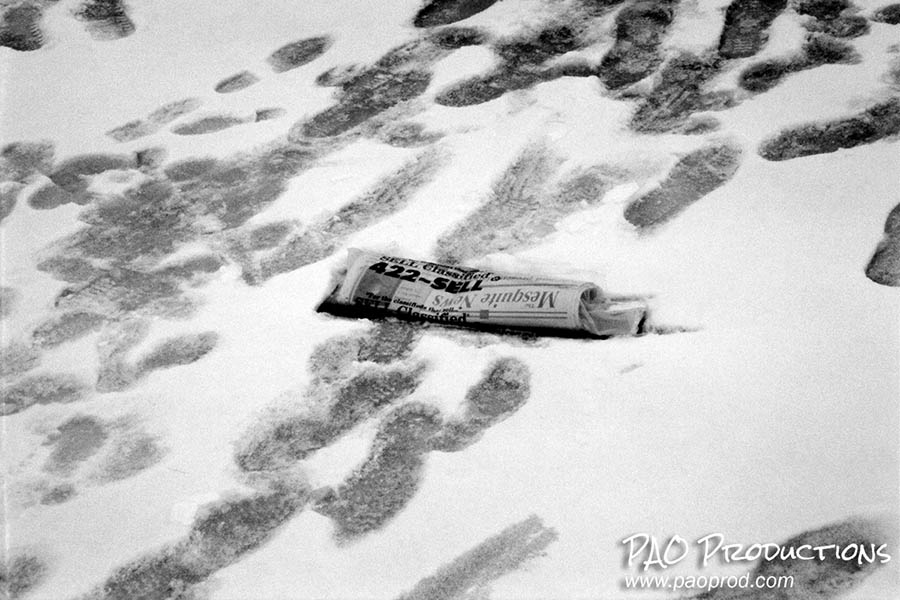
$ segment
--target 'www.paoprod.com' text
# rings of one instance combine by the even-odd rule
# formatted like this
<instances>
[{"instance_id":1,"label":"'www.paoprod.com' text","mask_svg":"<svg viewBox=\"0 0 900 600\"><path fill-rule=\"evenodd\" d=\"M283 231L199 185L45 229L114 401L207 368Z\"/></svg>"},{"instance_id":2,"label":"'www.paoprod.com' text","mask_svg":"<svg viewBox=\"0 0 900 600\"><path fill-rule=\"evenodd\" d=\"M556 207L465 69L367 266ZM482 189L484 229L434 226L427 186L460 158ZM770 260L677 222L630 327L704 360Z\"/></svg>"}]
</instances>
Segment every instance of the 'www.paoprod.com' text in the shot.
<instances>
[{"instance_id":1,"label":"'www.paoprod.com' text","mask_svg":"<svg viewBox=\"0 0 900 600\"><path fill-rule=\"evenodd\" d=\"M785 575L779 576L753 576L748 573L741 576L681 576L638 575L623 577L624 589L652 589L706 591L722 588L739 589L757 588L766 589L783 589L792 588L794 584L794 577Z\"/></svg>"}]
</instances>

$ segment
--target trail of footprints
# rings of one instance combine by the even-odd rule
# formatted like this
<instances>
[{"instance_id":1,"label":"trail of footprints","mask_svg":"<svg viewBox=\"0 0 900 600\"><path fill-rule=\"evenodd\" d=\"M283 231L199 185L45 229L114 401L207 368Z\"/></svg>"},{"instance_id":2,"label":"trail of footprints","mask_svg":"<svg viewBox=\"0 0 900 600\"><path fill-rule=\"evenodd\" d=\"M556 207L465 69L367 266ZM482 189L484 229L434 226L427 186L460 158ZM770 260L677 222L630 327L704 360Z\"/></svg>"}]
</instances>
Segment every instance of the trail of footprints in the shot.
<instances>
[{"instance_id":1,"label":"trail of footprints","mask_svg":"<svg viewBox=\"0 0 900 600\"><path fill-rule=\"evenodd\" d=\"M486 42L485 33L467 27L444 27L391 51L370 68L322 73L319 82L342 89L336 105L292 129L290 139L248 155L222 160L196 158L161 167L165 153L152 148L129 155L98 154L77 156L55 164L51 142L8 143L0 154L6 215L12 210L22 186L35 181L43 182L27 198L32 208L47 209L69 202L89 206L80 217L87 226L61 243L38 267L71 284L57 298L57 313L35 328L32 340L13 342L0 351L0 374L16 378L37 367L41 351L106 328L97 388L102 391L123 390L166 361L128 363L123 357L128 348L105 340L134 326L121 321L133 313L183 318L191 315L195 302L184 288L201 284L229 260L241 264L245 281L254 285L329 256L347 236L401 209L439 170L445 157L437 150L426 150L366 194L310 227L284 221L246 229L241 226L280 195L287 181L342 144L330 142L311 143L307 135L333 137L366 123L370 133L385 136L385 127L372 124L372 117L421 93L418 73L427 81L428 66L457 47ZM596 202L624 173L606 168L563 174L549 191L543 179L556 177L557 159L539 144L525 151L496 183L485 204L441 238L436 252L443 261L460 262L487 252L512 250L532 244L553 231L554 223L567 214ZM727 9L718 57L677 56L664 65L657 86L638 105L631 124L638 131L706 132L717 124L692 117L695 112L730 105L731 96L703 93L703 85L719 71L724 57L750 57L765 40L765 28L783 7L778 3L735 2ZM631 202L623 216L640 230L654 229L727 181L739 165L740 149L719 141L681 158L657 188ZM848 118L784 132L762 145L759 154L771 160L784 160L872 142L896 134L900 126L900 106L894 98ZM497 72L526 71L580 44L584 31L554 25L529 39L501 41L496 49L506 62ZM39 374L4 387L4 412L15 412L35 403L75 401L86 392L67 375ZM823 36L821 22L845 32L852 28L834 24L850 17L851 5L840 1L823 7L807 2L797 9L809 16L812 34L797 65L820 60L809 57L834 51L839 61L847 57L847 47ZM116 139L131 140L197 110L201 101L190 98L167 104L143 119L114 130ZM332 40L324 36L291 43L273 52L268 61L276 73L313 62L329 48ZM649 19L655 28L668 26L669 4L655 12L640 2L616 16L617 45L635 32L633 25ZM151 268L184 243L210 233L218 234L224 249L162 268ZM896 236L888 234L866 270L873 281L896 282ZM99 197L90 190L90 179L110 172L138 172L142 181L119 196ZM196 360L215 345L213 334L167 345L172 366ZM473 8L463 4L429 4L420 14L447 19ZM206 117L180 128L217 129L217 117ZM434 143L414 127L400 143ZM5 315L11 310L16 290L6 290L2 306ZM584 15L606 14L608 7L584 4ZM642 43L654 48L658 35L651 32ZM748 45L736 45L735 31L743 31ZM887 23L892 13L888 8L877 13ZM246 73L227 82L248 81Z\"/></svg>"},{"instance_id":2,"label":"trail of footprints","mask_svg":"<svg viewBox=\"0 0 900 600\"><path fill-rule=\"evenodd\" d=\"M530 371L517 359L510 357L494 360L482 377L466 394L463 415L446 420L434 406L411 399L428 367L413 357L413 351L422 334L420 329L408 323L383 321L366 333L334 338L317 347L309 361L313 378L302 405L280 409L261 418L237 445L236 463L256 492L215 502L200 510L187 536L163 549L122 566L86 597L93 598L163 599L187 592L221 569L267 541L287 521L307 506L333 520L335 538L340 544L349 542L384 526L402 511L416 494L430 451L457 452L476 442L488 428L509 417L525 403L530 393ZM311 490L298 473L304 461L364 421L375 418L381 423L367 459L337 487ZM528 547L549 541L529 542ZM534 530L533 521L525 527Z\"/></svg>"},{"instance_id":3,"label":"trail of footprints","mask_svg":"<svg viewBox=\"0 0 900 600\"><path fill-rule=\"evenodd\" d=\"M161 152L150 149L131 156L100 154L77 156L55 164L50 142L12 143L2 148L4 214L10 213L24 184L37 180L43 183L27 197L32 208L47 209L66 203L91 205L80 217L88 226L64 241L57 254L42 261L38 267L71 284L56 302L62 312L37 328L34 347L15 343L3 349L0 372L16 376L36 366L40 348L76 338L134 311L188 317L193 305L182 284L199 285L229 258L243 266L245 280L253 285L323 258L336 250L342 239L401 208L437 172L443 160L439 152L428 150L367 194L323 221L307 227L288 222L268 224L246 232L239 227L279 196L287 180L311 165L316 159L340 146L310 144L306 135L330 137L348 131L421 92L418 82L427 83L427 66L457 47L486 41L481 31L459 27L438 29L422 39L394 49L372 67L319 78L323 84L341 87L338 104L292 129L295 141L279 142L255 154L226 160L193 159L169 165L160 172ZM487 203L440 240L439 255L452 263L484 252L510 250L538 241L568 212L597 201L617 176L604 170L569 173L549 195L528 172L549 175L556 167L544 148L528 149L496 183ZM694 111L729 105L730 98L702 92L703 84L717 73L723 58L679 56L664 65L659 83L638 106L631 125L639 131L706 131L717 124L691 118ZM656 227L728 180L738 164L740 152L726 143L703 148L682 158L659 187L628 205L624 217L641 230ZM783 160L872 142L897 133L900 109L895 98L844 120L784 132L761 146L760 153L771 160ZM762 45L765 29L782 5L735 1L726 13L719 55L748 57ZM530 68L579 45L580 32L555 25L530 39L500 42L496 50L506 61L499 71L507 74ZM130 141L198 109L200 100L189 98L165 105L144 119L113 130L115 138ZM145 267L172 253L181 244L211 232L223 232L227 257L213 254L156 270ZM325 36L288 43L268 58L274 71L283 72L311 62L327 50L332 40ZM617 15L617 44L635 32L634 24L648 21L661 28L670 21L668 4L655 12L640 2ZM117 198L99 198L88 188L91 178L118 171L140 172L146 179ZM807 2L803 7L813 30L846 18L851 5L841 2L827 10ZM125 366L113 351L102 384L116 390L145 369ZM803 62L830 49L845 57L847 49L816 34L807 42ZM894 236L887 236L868 271L885 273L894 259ZM420 15L460 16L474 7L464 4L429 4ZM215 116L179 126L193 133L217 129L224 123ZM748 32L749 46L735 47L734 31ZM413 128L403 141L418 145L422 132ZM643 47L655 47L657 34L650 32ZM586 15L606 11L585 4ZM278 111L264 109L256 117L265 118ZM60 396L45 392L36 402ZM888 22L890 10L878 13ZM248 80L246 74L226 81ZM438 17L421 17L419 24ZM382 136L383 126L371 130Z\"/></svg>"},{"instance_id":4,"label":"trail of footprints","mask_svg":"<svg viewBox=\"0 0 900 600\"><path fill-rule=\"evenodd\" d=\"M53 145L48 141L8 143L0 152L0 220L9 216L27 186L30 207L47 210L66 203L84 204L83 229L53 246L37 267L70 285L57 298L55 312L34 328L29 339L12 341L0 350L3 414L13 414L36 404L77 402L93 393L126 390L156 370L190 364L216 348L216 332L196 332L165 340L136 358L131 356L148 334L147 317L187 318L197 305L189 289L200 286L229 261L241 265L244 280L253 286L326 257L338 249L346 237L398 211L435 176L448 158L434 144L441 136L405 120L431 81L431 66L463 46L490 44L500 59L494 72L441 89L434 101L451 107L475 104L563 76L597 76L609 91L637 104L630 126L637 132L706 134L720 127L709 111L724 110L741 101L739 93L707 91L707 84L733 62L753 57L765 44L767 28L788 3L736 0L727 7L718 48L704 55L680 54L664 62L659 47L678 10L678 2L578 2L572 18L518 38L496 39L478 28L450 25L493 6L494 1L438 0L426 3L413 20L425 32L418 39L395 48L371 66L327 69L316 83L337 88L335 105L292 127L286 139L229 159L195 158L165 165L165 150L150 147L132 154L92 154L55 162ZM266 541L288 519L306 506L333 519L336 539L345 544L388 523L414 496L430 451L456 452L475 442L487 428L514 413L528 397L528 370L514 358L497 360L466 395L464 416L449 421L428 405L410 400L429 367L410 357L419 333L408 325L387 322L377 325L371 334L326 342L310 358L314 377L306 396L323 410L322 414L278 414L252 428L239 445L235 462L258 490L254 495L215 502L197 517L188 536L170 547L118 569L90 598L166 598L178 596ZM490 252L515 250L540 241L565 215L598 202L607 189L629 177L624 169L605 167L559 173L559 159L540 143L525 149L496 182L483 205L439 239L437 251L443 261L460 262ZM335 213L307 226L290 221L244 226L282 193L287 181L360 135L407 148L425 147L408 164ZM76 413L49 436L42 503L66 502L82 483L66 480L113 447L125 464L108 464L89 482L127 477L157 462L164 451L150 434L131 435L131 449L114 446L121 426ZM808 41L796 56L749 65L739 79L746 93L765 93L790 73L824 64L856 61L855 50L842 39L866 34L869 24L847 1L801 2L790 8L807 17ZM727 181L737 169L742 151L728 142L714 141L679 159L657 188L630 203L623 216L640 231L652 231ZM765 159L784 160L870 143L897 134L900 110L895 98L833 123L815 124L777 134L758 150ZM552 532L535 519L513 527L525 542L502 542L489 575L463 557L412 590L407 597L460 597L553 540ZM375 417L381 423L369 458L336 488L309 490L293 476L297 465L362 422ZM204 135L244 123L280 118L281 108L260 108L253 116L207 115L184 122L203 105L199 98L185 98L107 132L115 141L130 142L169 128L178 135ZM95 383L62 373L38 373L42 353L86 336L95 335L101 366ZM43 41L39 25L42 2L27 2L3 9L0 44L19 50L36 50ZM80 14L98 38L117 38L134 30L123 2L94 0ZM900 284L900 241L893 226L893 210L866 275L884 285ZM329 50L330 36L295 41L273 52L267 61L276 75L310 63ZM615 11L613 46L597 65L563 55L595 43L594 23ZM38 558L26 554L12 561L7 579L25 590L39 579L44 567ZM117 196L97 196L89 182L110 173L130 173L141 181ZM181 246L202 236L215 241L209 254L158 266ZM235 94L261 81L256 73L244 71L220 79L213 91ZM899 5L886 5L872 14L872 21L896 24ZM17 290L2 288L0 317L16 311ZM635 97L628 86L659 72L649 91ZM835 572L815 573L825 581Z\"/></svg>"},{"instance_id":5,"label":"trail of footprints","mask_svg":"<svg viewBox=\"0 0 900 600\"><path fill-rule=\"evenodd\" d=\"M413 21L427 30L425 36L392 50L372 66L323 72L316 81L339 89L336 105L291 128L288 145L280 149L311 160L341 145L315 143L315 139L339 138L356 131L406 146L433 143L437 138L412 125L387 126L378 116L420 96L430 81L430 66L461 46L490 43L502 61L495 71L440 91L434 101L455 106L482 102L516 89L562 76L598 75L611 91L645 78L661 65L658 46L677 9L677 2L654 3L641 1L620 7L618 2L581 2L565 25L552 24L528 37L494 40L478 29L448 25L489 8L493 2L428 2ZM705 86L731 61L751 57L765 44L767 28L787 3L736 0L727 8L717 51L706 56L678 55L664 64L656 85L639 100L631 124L636 131L652 133L673 132L704 134L719 127L716 120L705 112L726 109L740 100L730 92L705 92ZM867 27L851 25L862 19L847 0L822 3L809 1L791 7L806 18L810 36L800 55L755 64L744 70L739 81L746 90L758 93L769 89L788 73L822 64L856 61L854 49L836 38L866 34ZM821 143L799 131L787 131L760 149L761 156L777 161L875 141L895 133L895 104L891 101L868 110L862 118L872 122L873 131L862 135L853 130L859 118L836 122L834 138ZM48 209L66 202L87 203L93 199L83 188L84 178L118 168L147 168L131 157L94 155L70 159L48 174L48 183L29 196L31 206ZM671 207L654 218L653 227L664 220L660 215L672 216L728 179L724 177L717 185L695 184L680 174L687 165L696 164L700 174L718 167L699 164L704 155L723 154L713 146L681 161L662 187L647 198L638 198L625 217L639 228L647 228L646 207L658 201ZM247 270L247 281L258 281L323 257L335 249L332 239L317 239L315 228L310 228L263 266ZM557 57L592 43L591 23L615 9L615 43L598 66L576 61L554 62ZM128 141L150 134L199 107L199 99L187 99L167 105L145 118L109 131L113 138ZM281 73L312 62L324 54L333 42L327 35L299 40L274 51L267 60L274 72ZM210 133L246 122L278 118L284 110L264 107L251 116L208 115L173 127L173 132L189 136ZM224 94L238 91L259 81L256 74L244 71L221 80L216 89ZM263 198L282 189L284 180L302 170L302 165L286 165L283 179L261 186ZM603 190L597 175L579 174L571 185L581 189ZM20 179L12 177L6 189L6 206L13 206ZM801 143L804 148L791 154L773 150L773 145ZM249 174L237 168L211 169L239 180ZM480 217L503 206L504 197L479 208ZM872 17L890 23L892 11L888 5ZM22 149L10 144L4 152L13 164ZM149 185L144 194L167 194L165 185ZM186 173L177 187L189 194L192 190ZM204 164L202 158L181 167L181 171ZM544 196L548 213L560 214ZM530 224L530 229L546 229L547 222ZM210 185L210 177L199 176L198 185ZM693 192L680 189L680 181L693 185ZM264 203L251 202L248 214ZM492 249L502 249L505 245L497 240ZM735 166L738 153L730 152ZM241 240L233 245L241 253ZM719 172L733 172L730 166Z\"/></svg>"},{"instance_id":6,"label":"trail of footprints","mask_svg":"<svg viewBox=\"0 0 900 600\"><path fill-rule=\"evenodd\" d=\"M303 499L281 490L224 502L208 508L196 518L190 533L180 542L119 569L108 581L83 598L94 600L105 598L126 600L171 600L203 596L204 584L218 569L235 561L241 554L257 547L271 537L280 520L297 511ZM490 596L491 585L501 577L541 557L558 537L557 532L533 515L501 530L452 560L399 596L398 600L466 600ZM751 572L751 576L787 576L793 578L794 587L779 590L715 588L695 596L684 596L683 600L807 600L830 600L854 589L878 568L878 564L859 566L852 562L830 559L822 562L788 559L769 562L760 561ZM878 522L852 518L798 534L779 544L784 547L815 546L825 544L880 544L886 529ZM33 551L20 551L12 554L0 573L11 598L19 598L38 585L47 573L49 559Z\"/></svg>"},{"instance_id":7,"label":"trail of footprints","mask_svg":"<svg viewBox=\"0 0 900 600\"><path fill-rule=\"evenodd\" d=\"M461 416L447 420L437 409L412 398L427 366L414 359L413 352L422 330L403 322L383 321L365 333L333 338L316 348L308 363L313 376L304 406L284 407L263 417L238 444L236 464L258 491L214 502L200 509L187 535L164 548L119 567L85 599L162 599L179 597L200 590L215 573L266 542L291 518L307 507L333 520L335 541L343 545L387 525L415 497L430 452L458 452L477 442L486 430L515 413L530 397L530 372L517 358L499 358L488 366L481 379L466 392ZM541 555L558 535L534 515L501 531L423 579L401 598L469 598L473 590L487 590L494 580ZM838 560L815 561L785 560L758 563L755 574L794 576L798 583L782 597L788 600L831 598L858 585L880 565L861 566ZM369 418L381 421L368 457L337 486L312 490L301 475L302 462ZM878 522L854 518L795 536L784 545L883 542L884 530ZM723 587L702 597L747 600L768 598L765 591L746 590L738 595ZM322 409L310 411L309 403Z\"/></svg>"},{"instance_id":8,"label":"trail of footprints","mask_svg":"<svg viewBox=\"0 0 900 600\"><path fill-rule=\"evenodd\" d=\"M156 133L165 125L181 117L198 109L202 104L200 100L195 98L187 98L166 104L151 113L144 119L135 120L108 131L106 135L119 142L132 141Z\"/></svg>"},{"instance_id":9,"label":"trail of footprints","mask_svg":"<svg viewBox=\"0 0 900 600\"><path fill-rule=\"evenodd\" d=\"M160 173L119 196L94 204L82 175L105 171L109 165L133 165L125 157L98 155L69 160L54 170L46 165L43 145L33 170L40 169L78 204L92 204L80 216L87 226L59 243L37 267L70 284L57 296L54 313L34 327L28 339L9 343L0 350L0 376L19 377L38 367L42 352L97 332L100 369L94 389L101 392L126 390L153 370L192 363L213 349L218 341L214 332L187 334L165 342L135 363L126 355L147 336L145 317L188 318L197 306L189 291L215 274L228 258L244 266L244 280L256 285L279 273L293 270L326 257L344 237L399 210L434 174L441 163L441 155L429 150L354 202L342 208L324 222L305 229L290 221L270 224L239 232L235 230L279 195L288 177L306 166L313 152L289 145L275 147L257 157L227 161L196 161L172 165L167 169L175 183ZM70 402L84 398L88 384L75 385L69 376L44 374L15 381L2 387L3 411L8 415L34 404ZM220 231L225 256L211 253L148 269L197 236L196 218L216 219L215 231ZM15 290L6 287L2 307L7 314L15 307ZM36 149L20 146L16 158ZM196 209L205 203L206 213Z\"/></svg>"},{"instance_id":10,"label":"trail of footprints","mask_svg":"<svg viewBox=\"0 0 900 600\"><path fill-rule=\"evenodd\" d=\"M190 98L164 106L144 119L139 119L117 127L107 132L108 136L119 142L129 142L156 133L161 127L190 112L197 110L201 104L200 99ZM330 47L332 40L328 37L321 36L299 40L286 44L273 52L266 60L275 74L283 73L302 66L319 58ZM287 112L283 109L276 107L258 109L252 116L238 116L218 114L206 115L189 122L182 123L171 128L172 132L178 135L201 135L218 132L242 124L279 118ZM228 94L241 91L261 81L259 76L247 69L220 80L214 87L215 93Z\"/></svg>"},{"instance_id":11,"label":"trail of footprints","mask_svg":"<svg viewBox=\"0 0 900 600\"><path fill-rule=\"evenodd\" d=\"M127 390L154 371L196 362L215 348L219 337L213 332L191 333L178 335L161 341L134 363L128 359L127 352L145 338L149 329L146 322L139 319L110 324L104 328L97 341L97 351L100 361L96 381L91 384L72 374L52 372L28 373L40 366L40 350L47 347L38 342L33 346L15 342L4 348L0 357L0 375L5 379L12 378L12 382L0 385L0 415L11 415L25 410L33 405L74 403L84 399L95 390L102 393ZM51 338L60 343L63 338L67 341L91 333L89 329L71 330L52 330ZM61 321L72 314L63 313Z\"/></svg>"},{"instance_id":12,"label":"trail of footprints","mask_svg":"<svg viewBox=\"0 0 900 600\"><path fill-rule=\"evenodd\" d=\"M378 114L421 95L430 84L430 66L459 47L491 43L501 62L492 72L453 85L437 94L435 102L450 106L465 106L493 100L512 90L521 89L564 76L598 76L610 91L623 89L652 75L664 61L658 48L675 15L678 2L637 1L619 9L618 2L597 3L585 1L575 5L565 24L552 24L528 37L494 40L478 29L463 27L434 28L482 11L494 3L427 4L413 22L430 30L426 36L388 53L371 67L340 72L331 69L319 75L318 84L340 88L336 105L291 128L292 140L338 136L364 124ZM632 125L637 131L703 133L718 126L709 116L689 123L692 113L725 109L740 101L734 94L704 91L704 85L733 61L753 56L765 44L768 25L786 8L788 3L735 0L727 9L717 51L705 57L682 53L665 66L661 83L641 102ZM869 21L854 13L850 1L820 2L809 0L793 7L799 14L808 16L806 27L811 32L802 51L794 56L749 65L741 74L740 86L754 94L770 89L788 74L826 64L857 62L858 58L851 46L839 39L867 34ZM310 63L326 52L333 40L326 36L295 41L273 52L268 60L274 72L279 73ZM618 8L615 24L616 43L596 66L577 59L561 62L554 60L569 52L582 49L595 42L591 29L595 20ZM211 133L278 114L277 109L262 109L252 116L209 115L173 128L174 134L189 135ZM234 93L259 82L259 77L248 70L223 78L214 88L219 93ZM109 132L116 139L133 139L154 132L153 119L126 124ZM890 19L887 7L872 18Z\"/></svg>"}]
</instances>

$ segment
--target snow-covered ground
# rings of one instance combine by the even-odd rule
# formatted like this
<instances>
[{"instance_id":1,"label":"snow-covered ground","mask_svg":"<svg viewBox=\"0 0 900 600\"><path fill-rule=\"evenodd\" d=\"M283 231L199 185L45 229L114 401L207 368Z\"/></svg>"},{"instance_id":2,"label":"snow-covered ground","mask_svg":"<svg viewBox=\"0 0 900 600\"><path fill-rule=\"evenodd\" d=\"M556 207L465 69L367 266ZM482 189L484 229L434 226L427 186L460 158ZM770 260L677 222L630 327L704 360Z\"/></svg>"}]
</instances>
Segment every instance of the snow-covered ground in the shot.
<instances>
[{"instance_id":1,"label":"snow-covered ground","mask_svg":"<svg viewBox=\"0 0 900 600\"><path fill-rule=\"evenodd\" d=\"M785 569L799 580L784 598L896 598L900 585L897 533L900 480L900 307L895 290L866 278L866 269L898 197L898 137L782 161L766 160L757 150L777 133L800 125L846 118L897 98L898 26L870 20L867 34L845 39L859 59L792 71L767 92L738 89L739 73L756 62L800 53L810 19L789 6L768 26L768 40L755 55L723 60L705 88L733 94L727 106L701 114L719 122L707 132L635 132L631 116L660 83L659 67L631 87L612 88L596 76L546 78L483 103L455 107L435 100L452 85L502 69L498 43L565 23L577 29L583 46L550 61L584 60L596 67L614 46L618 4L596 13L573 1L504 0L454 25L480 32L486 42L454 48L411 44L399 67L385 64L378 77L430 72L425 90L372 114L357 128L318 138L302 127L340 101L338 90L315 82L327 70L360 72L392 49L437 31L414 26L419 0L386 2L191 0L125 2L134 33L103 40L74 14L82 0L43 5L43 48L25 53L0 47L0 139L9 165L12 142L49 142L55 167L36 168L0 188L16 204L0 225L3 298L3 505L7 577L29 598L260 598L585 598L681 597L699 593L623 589L625 538L640 532L692 541L718 531L731 543L805 543L804 531L821 543L885 543L893 560L857 573L835 560L817 571L797 560ZM532 339L431 329L400 344L369 322L342 320L314 312L351 246L434 260L457 238L470 266L596 281L610 293L648 296L657 330L646 336L602 340ZM625 209L656 188L689 196L703 173L674 178L682 160L712 146L739 149L737 168L672 218L643 230L625 218ZM384 433L405 404L446 424L468 420L484 430L457 451L403 449L401 466L386 466L393 438ZM682 1L657 50L661 59L716 51L728 2ZM136 189L175 177L173 167L190 158L209 158L218 179L180 180L163 200L179 217L147 225L172 244L133 240L143 222L101 211L136 210L159 200ZM86 154L123 156L134 163L75 178L89 186L77 200L47 210L32 199L59 181L60 164ZM277 453L301 433L281 424L332 417L339 402L358 402L359 417L309 454ZM282 73L265 58L287 43L327 36L322 53ZM594 197L562 210L549 200L581 173L604 183ZM477 395L518 394L516 406L488 422L469 419ZM739 575L755 567L753 560L698 567L692 557L662 574ZM278 188L266 201L222 208L218 200L249 181ZM306 152L303 164L278 179L268 172L273 150ZM230 128L197 135L175 133L204 117L241 119ZM215 93L216 84L246 69L260 80L233 93ZM91 274L64 279L46 261L80 258ZM149 128L142 137L119 142L106 133L137 119ZM333 512L350 502L365 524L342 532ZM168 121L149 114L187 98L197 107ZM212 257L216 268L156 276L198 257ZM98 249L74 237L86 221L108 240ZM240 461L258 448L275 448L256 469ZM507 233L518 242L497 247L480 227ZM253 246L253 234L271 224L275 243ZM883 3L858 1L856 14L870 18ZM153 147L166 153L154 161L127 158ZM757 589L735 597L720 589L713 598L770 598ZM398 356L364 357L368 343ZM530 227L532 213L553 223L549 230ZM58 324L75 313L92 325ZM399 393L391 377L414 381ZM277 109L274 118L257 120L260 109ZM400 139L399 123L418 134ZM199 525L218 522L215 536ZM271 498L262 508L246 499Z\"/></svg>"}]
</instances>

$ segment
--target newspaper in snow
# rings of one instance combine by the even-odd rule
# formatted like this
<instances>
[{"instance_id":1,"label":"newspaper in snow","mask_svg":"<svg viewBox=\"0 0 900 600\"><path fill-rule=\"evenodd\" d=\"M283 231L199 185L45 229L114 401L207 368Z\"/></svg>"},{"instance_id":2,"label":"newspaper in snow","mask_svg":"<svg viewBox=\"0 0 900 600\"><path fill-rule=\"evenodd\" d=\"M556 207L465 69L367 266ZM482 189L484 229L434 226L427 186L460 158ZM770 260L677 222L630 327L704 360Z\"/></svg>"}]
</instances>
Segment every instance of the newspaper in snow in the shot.
<instances>
[{"instance_id":1,"label":"newspaper in snow","mask_svg":"<svg viewBox=\"0 0 900 600\"><path fill-rule=\"evenodd\" d=\"M646 305L642 302L618 303L609 301L595 284L584 282L524 277L446 265L350 249L346 274L326 303L354 307L357 314L391 315L410 320L426 321L458 326L510 328L528 330L565 330L598 336L639 334L646 316Z\"/></svg>"}]
</instances>

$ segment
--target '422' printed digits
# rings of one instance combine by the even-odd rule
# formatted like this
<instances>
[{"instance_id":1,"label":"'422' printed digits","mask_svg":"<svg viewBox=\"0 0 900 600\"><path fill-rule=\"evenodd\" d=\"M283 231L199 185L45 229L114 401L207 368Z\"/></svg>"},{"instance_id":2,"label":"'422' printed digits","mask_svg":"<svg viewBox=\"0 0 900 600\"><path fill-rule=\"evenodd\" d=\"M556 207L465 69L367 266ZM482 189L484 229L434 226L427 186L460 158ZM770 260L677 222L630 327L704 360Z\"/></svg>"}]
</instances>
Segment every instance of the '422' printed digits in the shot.
<instances>
[{"instance_id":1,"label":"'422' printed digits","mask_svg":"<svg viewBox=\"0 0 900 600\"><path fill-rule=\"evenodd\" d=\"M445 290L449 293L460 293L482 290L481 280L456 281L442 277L436 277L432 280L421 277L421 271L385 262L377 262L367 268L379 274L400 279L406 281L427 283L432 288L438 290Z\"/></svg>"},{"instance_id":2,"label":"'422' printed digits","mask_svg":"<svg viewBox=\"0 0 900 600\"><path fill-rule=\"evenodd\" d=\"M414 282L418 281L421 274L420 270L412 269L407 269L403 266L390 264L386 262L379 262L370 266L369 269L377 273L407 281Z\"/></svg>"}]
</instances>

